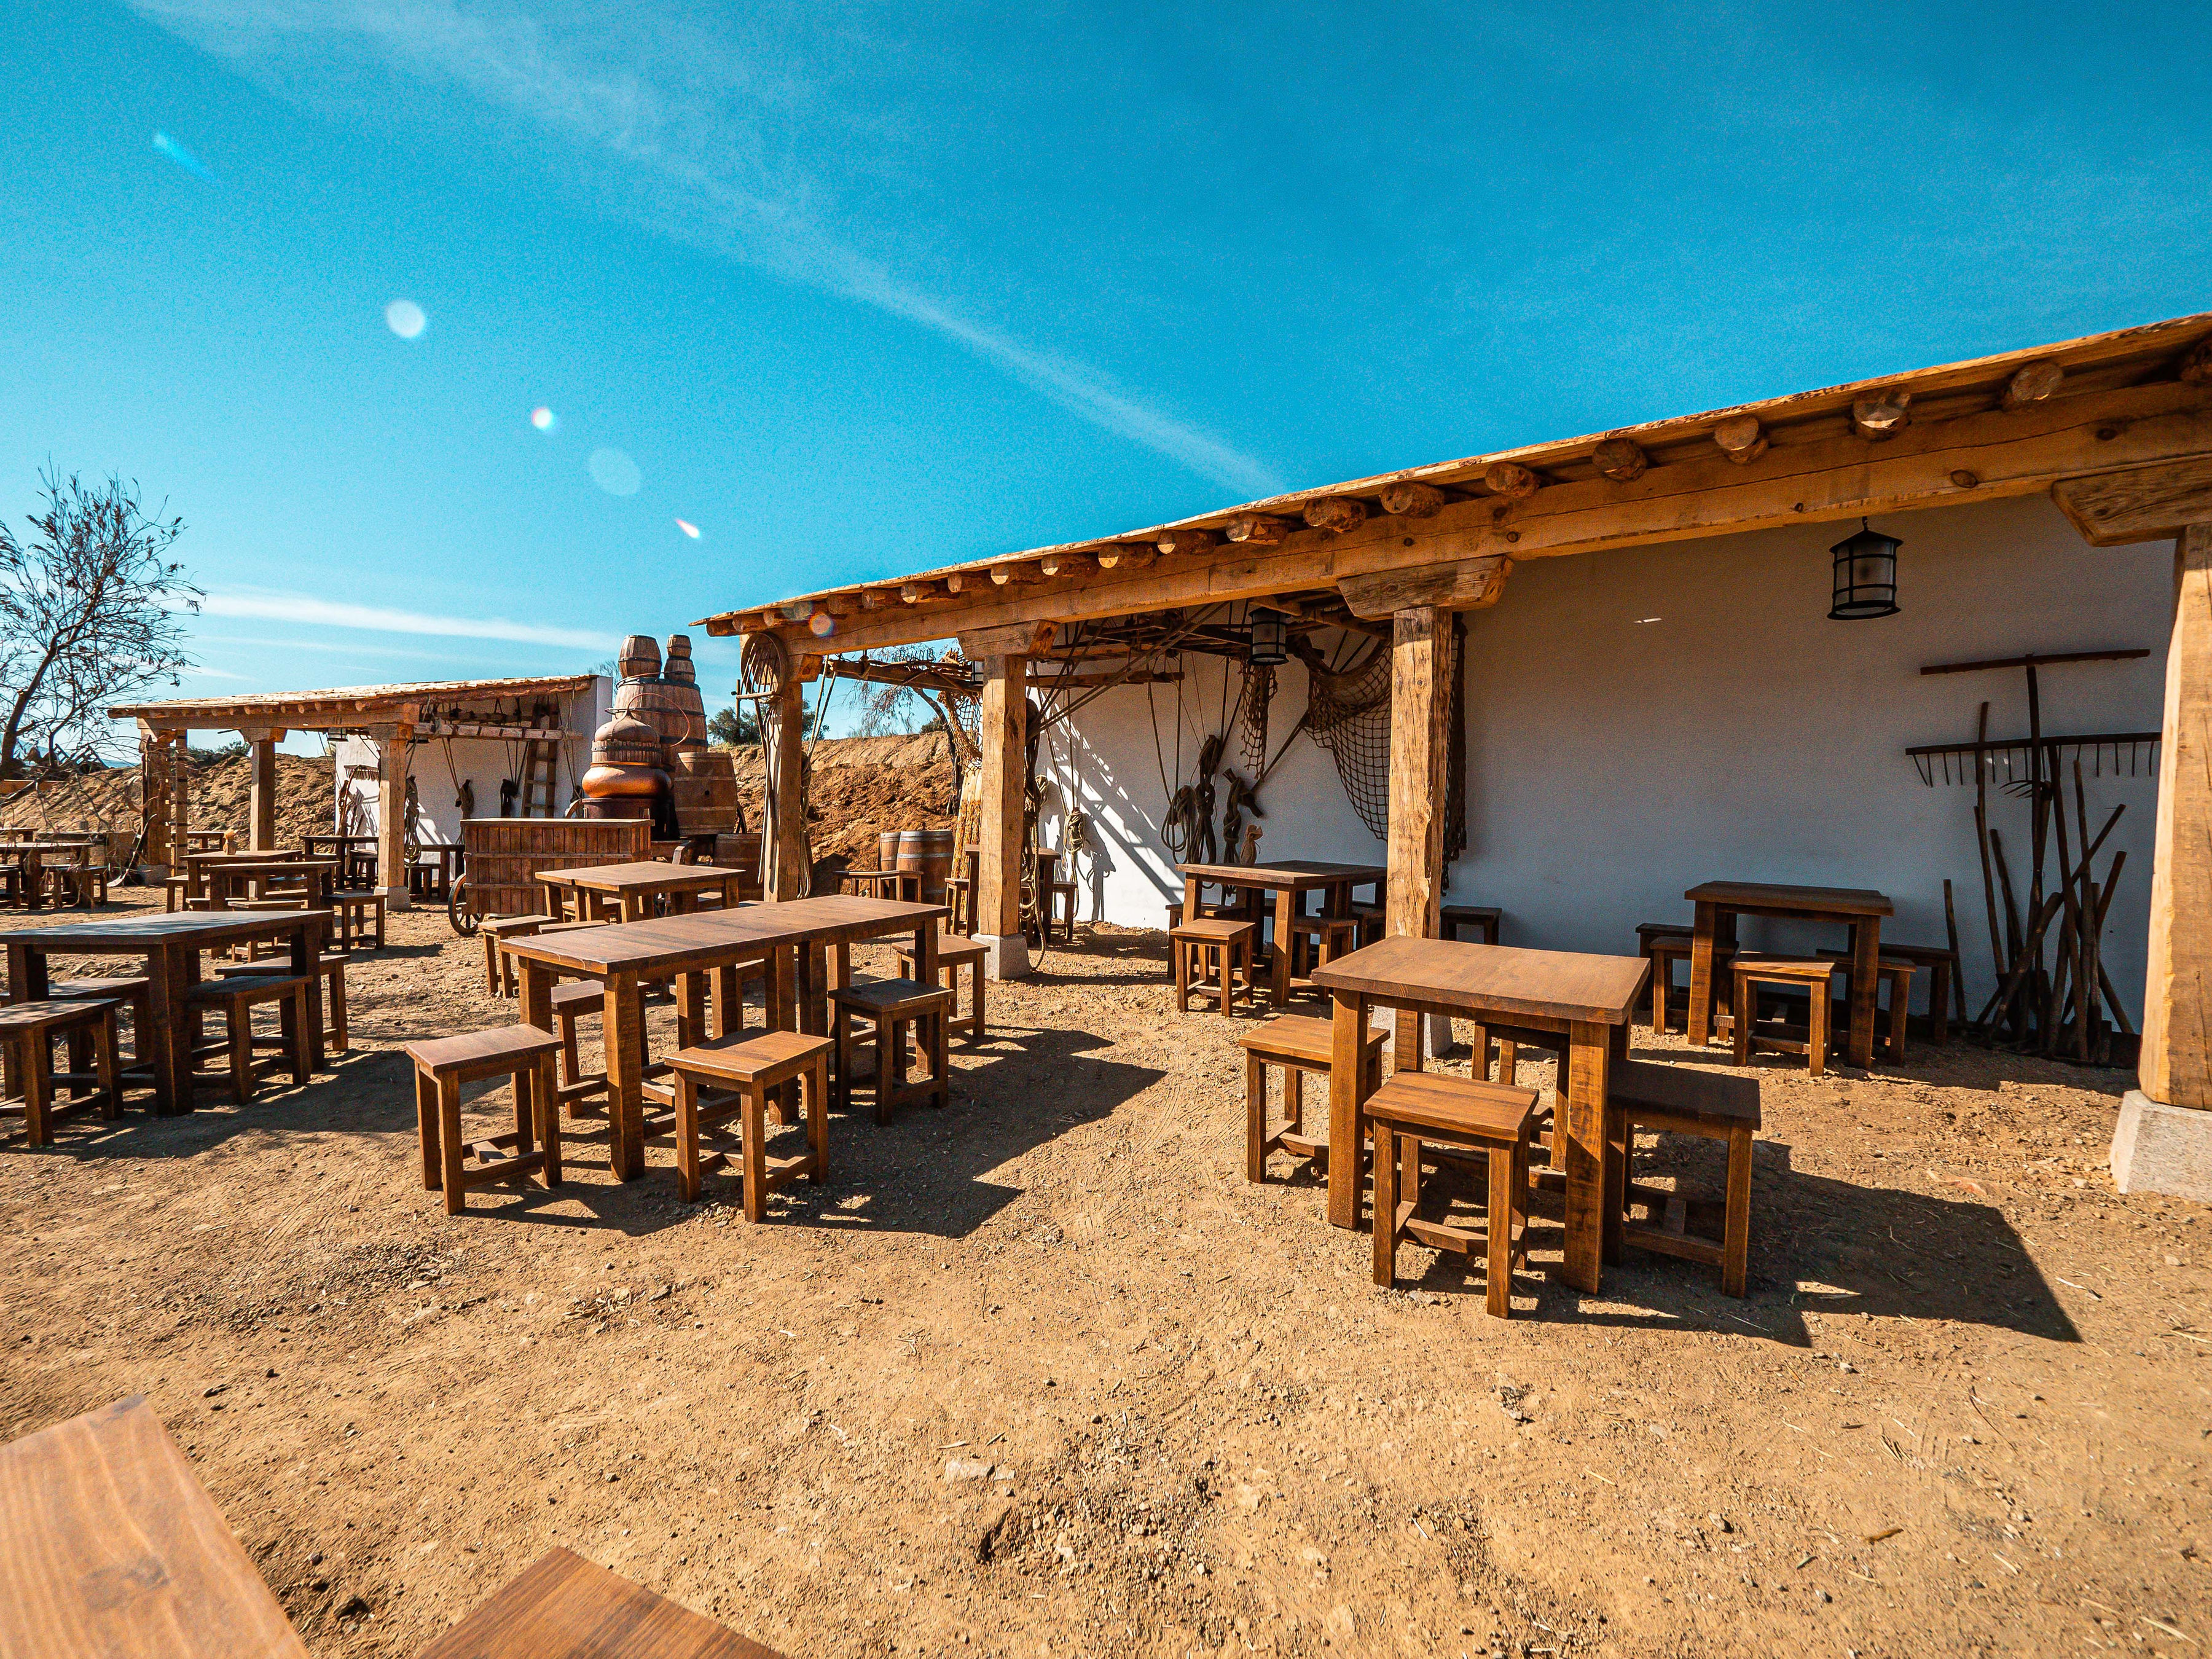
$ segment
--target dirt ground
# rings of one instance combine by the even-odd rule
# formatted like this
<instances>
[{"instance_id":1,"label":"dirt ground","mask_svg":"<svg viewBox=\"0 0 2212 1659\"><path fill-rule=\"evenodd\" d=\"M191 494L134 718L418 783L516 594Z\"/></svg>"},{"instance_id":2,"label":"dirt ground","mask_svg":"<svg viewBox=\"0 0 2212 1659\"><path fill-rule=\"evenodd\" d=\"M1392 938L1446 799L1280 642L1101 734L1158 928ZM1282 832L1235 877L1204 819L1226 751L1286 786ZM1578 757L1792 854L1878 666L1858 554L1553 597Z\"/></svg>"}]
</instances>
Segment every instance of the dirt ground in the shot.
<instances>
[{"instance_id":1,"label":"dirt ground","mask_svg":"<svg viewBox=\"0 0 2212 1659\"><path fill-rule=\"evenodd\" d=\"M1543 1224L1510 1322L1490 1318L1466 1263L1407 1249L1396 1292L1370 1284L1366 1237L1330 1229L1310 1176L1245 1182L1238 1019L1169 1012L1160 935L1100 929L1030 982L992 989L993 1040L960 1057L951 1108L835 1119L830 1182L778 1195L765 1225L744 1224L726 1175L697 1208L679 1203L666 1148L636 1183L611 1182L601 1135L581 1125L558 1194L480 1195L451 1220L420 1185L402 1040L512 1019L483 990L479 948L420 911L395 918L392 948L349 971L356 1053L308 1086L176 1119L71 1125L52 1150L0 1149L9 1247L0 1262L0 1437L146 1393L317 1655L409 1655L557 1542L788 1653L1614 1655L2201 1654L2212 1646L2205 1212L2113 1190L2105 1158L2124 1076L1924 1044L1898 1068L1810 1079L1782 1056L1765 1059L1749 1298L1723 1298L1710 1269L1634 1255L1589 1297L1559 1282L1556 1224ZM1669 1147L1647 1161L1710 1187L1714 1163ZM1680 1040L1637 1030L1635 1052L1686 1060Z\"/></svg>"}]
</instances>

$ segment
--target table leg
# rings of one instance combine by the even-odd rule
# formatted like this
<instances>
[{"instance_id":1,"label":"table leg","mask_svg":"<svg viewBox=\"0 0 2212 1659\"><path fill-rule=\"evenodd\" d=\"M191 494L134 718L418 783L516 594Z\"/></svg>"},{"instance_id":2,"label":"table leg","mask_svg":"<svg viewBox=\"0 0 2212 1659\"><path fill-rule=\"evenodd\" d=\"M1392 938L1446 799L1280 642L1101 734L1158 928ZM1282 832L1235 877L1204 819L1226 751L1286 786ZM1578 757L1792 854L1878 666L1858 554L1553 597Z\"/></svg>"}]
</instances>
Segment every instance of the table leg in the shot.
<instances>
[{"instance_id":1,"label":"table leg","mask_svg":"<svg viewBox=\"0 0 2212 1659\"><path fill-rule=\"evenodd\" d=\"M1702 901L1696 903L1686 1022L1686 1041L1692 1048L1703 1046L1711 1039L1711 1006L1716 906Z\"/></svg>"},{"instance_id":2,"label":"table leg","mask_svg":"<svg viewBox=\"0 0 2212 1659\"><path fill-rule=\"evenodd\" d=\"M1200 883L1198 878L1187 875L1185 882L1182 919L1186 923L1194 921L1199 917Z\"/></svg>"},{"instance_id":3,"label":"table leg","mask_svg":"<svg viewBox=\"0 0 2212 1659\"><path fill-rule=\"evenodd\" d=\"M11 942L8 946L9 1000L15 1002L44 1000L47 992L44 951L25 944Z\"/></svg>"},{"instance_id":4,"label":"table leg","mask_svg":"<svg viewBox=\"0 0 2212 1659\"><path fill-rule=\"evenodd\" d=\"M1565 1277L1569 1284L1589 1293L1600 1287L1605 1228L1604 1201L1606 1188L1606 1109L1612 1052L1612 1027L1577 1022L1570 1025L1569 1082L1555 1125L1554 1163L1564 1170L1565 1178Z\"/></svg>"},{"instance_id":5,"label":"table leg","mask_svg":"<svg viewBox=\"0 0 2212 1659\"><path fill-rule=\"evenodd\" d=\"M1279 891L1276 902L1275 933L1271 992L1271 1006L1279 1012L1286 1006L1290 991L1292 940L1291 920L1295 913L1297 894L1292 889L1285 888Z\"/></svg>"},{"instance_id":6,"label":"table leg","mask_svg":"<svg viewBox=\"0 0 2212 1659\"><path fill-rule=\"evenodd\" d=\"M1861 1068L1872 1068L1874 1056L1875 1017L1878 990L1880 918L1869 916L1856 921L1850 928L1853 958L1849 1042L1850 1062ZM1901 1008L1894 1013L1901 1034L1905 1012Z\"/></svg>"},{"instance_id":7,"label":"table leg","mask_svg":"<svg viewBox=\"0 0 2212 1659\"><path fill-rule=\"evenodd\" d=\"M679 1047L690 1048L706 1040L708 1028L708 971L678 975L676 985Z\"/></svg>"},{"instance_id":8,"label":"table leg","mask_svg":"<svg viewBox=\"0 0 2212 1659\"><path fill-rule=\"evenodd\" d=\"M742 1028L742 982L736 963L716 967L712 972L712 985L710 1030L715 1040L724 1038Z\"/></svg>"},{"instance_id":9,"label":"table leg","mask_svg":"<svg viewBox=\"0 0 2212 1659\"><path fill-rule=\"evenodd\" d=\"M641 986L634 975L618 974L608 978L602 1017L605 1063L608 1077L611 1167L618 1180L629 1181L643 1174L642 1132L643 1111L643 1013Z\"/></svg>"},{"instance_id":10,"label":"table leg","mask_svg":"<svg viewBox=\"0 0 2212 1659\"><path fill-rule=\"evenodd\" d=\"M810 939L800 945L797 952L798 995L798 1029L805 1034L819 1036L827 1033L828 964L826 945Z\"/></svg>"},{"instance_id":11,"label":"table leg","mask_svg":"<svg viewBox=\"0 0 2212 1659\"><path fill-rule=\"evenodd\" d=\"M1359 1224L1364 1167L1363 1106L1368 1094L1366 1068L1363 1064L1368 1030L1368 1007L1364 997L1354 993L1335 992L1330 1083L1328 1218L1333 1225L1352 1229Z\"/></svg>"},{"instance_id":12,"label":"table leg","mask_svg":"<svg viewBox=\"0 0 2212 1659\"><path fill-rule=\"evenodd\" d=\"M306 977L308 1027L307 1046L311 1071L325 1069L326 1057L324 1036L324 986L320 965L322 927L319 921L307 921L293 929L290 935L292 974Z\"/></svg>"},{"instance_id":13,"label":"table leg","mask_svg":"<svg viewBox=\"0 0 2212 1659\"><path fill-rule=\"evenodd\" d=\"M191 1047L194 1035L189 1005L190 990L196 975L198 949L188 943L165 943L149 952L149 972L151 1021L155 1040L156 1112L161 1115L181 1114L194 1109Z\"/></svg>"}]
</instances>

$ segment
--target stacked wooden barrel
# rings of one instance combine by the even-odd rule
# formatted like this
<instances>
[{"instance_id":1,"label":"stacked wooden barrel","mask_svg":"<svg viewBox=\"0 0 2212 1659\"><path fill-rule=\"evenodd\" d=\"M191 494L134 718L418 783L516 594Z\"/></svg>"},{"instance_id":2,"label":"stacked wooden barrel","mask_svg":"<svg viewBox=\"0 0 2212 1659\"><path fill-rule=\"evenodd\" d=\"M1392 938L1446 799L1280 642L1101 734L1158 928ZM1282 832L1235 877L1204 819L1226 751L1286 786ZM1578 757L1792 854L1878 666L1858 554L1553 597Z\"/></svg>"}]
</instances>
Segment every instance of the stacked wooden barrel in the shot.
<instances>
[{"instance_id":1,"label":"stacked wooden barrel","mask_svg":"<svg viewBox=\"0 0 2212 1659\"><path fill-rule=\"evenodd\" d=\"M922 903L944 903L953 860L953 831L948 828L909 830L896 832L896 868L902 872L915 872L921 875L919 898Z\"/></svg>"}]
</instances>

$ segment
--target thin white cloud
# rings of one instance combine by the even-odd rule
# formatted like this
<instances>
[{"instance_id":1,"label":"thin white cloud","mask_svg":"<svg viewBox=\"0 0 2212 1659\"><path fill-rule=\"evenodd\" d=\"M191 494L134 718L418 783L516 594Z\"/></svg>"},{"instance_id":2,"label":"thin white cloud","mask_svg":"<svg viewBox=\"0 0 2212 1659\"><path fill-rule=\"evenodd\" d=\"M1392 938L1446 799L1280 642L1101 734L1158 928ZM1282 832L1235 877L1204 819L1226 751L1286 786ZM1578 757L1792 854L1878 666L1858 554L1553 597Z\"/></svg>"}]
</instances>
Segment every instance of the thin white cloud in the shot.
<instances>
[{"instance_id":1,"label":"thin white cloud","mask_svg":"<svg viewBox=\"0 0 2212 1659\"><path fill-rule=\"evenodd\" d=\"M341 102L353 94L343 60L359 55L435 86L455 86L621 170L618 208L664 234L875 307L951 340L1087 421L1244 495L1274 494L1283 486L1272 469L1209 434L1143 403L1097 369L1024 344L969 319L862 254L823 221L834 189L793 159L812 147L792 112L802 70L780 60L774 45L748 53L733 32L749 27L770 38L774 28L745 13L724 14L720 33L687 13L646 6L611 9L592 0L486 0L464 8L454 0L128 0L141 14L234 61L303 102Z\"/></svg>"},{"instance_id":2,"label":"thin white cloud","mask_svg":"<svg viewBox=\"0 0 2212 1659\"><path fill-rule=\"evenodd\" d=\"M455 617L333 601L294 592L211 592L199 604L202 615L256 618L403 635L485 639L604 653L618 648L617 639L592 632L493 618Z\"/></svg>"}]
</instances>

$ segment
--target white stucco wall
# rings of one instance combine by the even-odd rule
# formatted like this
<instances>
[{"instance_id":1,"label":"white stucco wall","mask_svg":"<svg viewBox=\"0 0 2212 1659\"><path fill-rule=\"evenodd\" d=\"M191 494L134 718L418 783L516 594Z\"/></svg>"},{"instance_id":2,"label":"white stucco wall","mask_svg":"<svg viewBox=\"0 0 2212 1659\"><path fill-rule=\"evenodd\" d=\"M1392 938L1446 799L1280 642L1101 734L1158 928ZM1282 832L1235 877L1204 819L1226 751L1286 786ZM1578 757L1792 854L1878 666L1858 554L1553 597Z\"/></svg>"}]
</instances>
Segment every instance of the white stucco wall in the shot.
<instances>
[{"instance_id":1,"label":"white stucco wall","mask_svg":"<svg viewBox=\"0 0 2212 1659\"><path fill-rule=\"evenodd\" d=\"M1509 944L1625 952L1638 921L1689 918L1684 890L1714 878L1880 889L1897 902L1887 937L1930 944L1943 940L1942 879L1953 880L1962 947L1976 1002L1993 984L1969 787L1924 787L1904 750L1912 744L1972 739L1978 703L1989 701L1992 738L2026 734L2025 677L2018 671L1923 677L1923 665L2033 653L2147 646L2148 659L2045 669L2042 717L2046 734L2158 728L2172 589L2171 543L2091 550L2045 498L2037 497L1902 514L1879 526L1901 537L1899 616L1859 623L1828 622L1829 545L1853 526L1820 526L1520 564L1498 606L1468 615L1466 659L1469 848L1450 870L1451 899L1502 906ZM1078 864L1086 916L1156 927L1180 885L1156 836L1166 801L1143 690L1109 691L1046 739L1040 769L1079 789L1101 851ZM1262 791L1265 856L1382 862L1385 850L1352 811L1326 753L1301 735ZM2128 808L2099 863L2124 848L2128 860L2102 948L2130 1018L2140 1018L2155 786L2149 766L2140 777L2087 780L2093 828L2119 802ZM1200 741L1220 725L1224 669L1218 662L1187 657L1178 773L1176 687L1152 688L1170 784L1189 780ZM1992 814L2023 894L2030 844L2026 805L1992 792ZM1278 744L1304 707L1304 676L1295 664L1281 672L1271 721ZM1832 931L1747 921L1747 940L1784 947L1842 942ZM1049 845L1065 833L1054 812L1044 830Z\"/></svg>"},{"instance_id":2,"label":"white stucco wall","mask_svg":"<svg viewBox=\"0 0 2212 1659\"><path fill-rule=\"evenodd\" d=\"M460 842L459 784L472 784L475 817L500 817L501 781L520 775L521 744L495 739L433 739L412 748L410 764L416 781L418 806L428 827L427 841L452 844ZM612 682L600 675L588 689L562 698L562 729L583 735L566 739L556 779L556 811L565 810L589 761L590 735L610 717ZM366 833L378 830L378 792L375 770L380 763L380 746L374 739L357 736L341 738L333 749L339 787L337 814L342 823L349 796L356 803ZM349 778L349 769L361 775Z\"/></svg>"}]
</instances>

